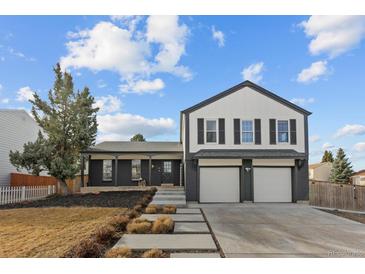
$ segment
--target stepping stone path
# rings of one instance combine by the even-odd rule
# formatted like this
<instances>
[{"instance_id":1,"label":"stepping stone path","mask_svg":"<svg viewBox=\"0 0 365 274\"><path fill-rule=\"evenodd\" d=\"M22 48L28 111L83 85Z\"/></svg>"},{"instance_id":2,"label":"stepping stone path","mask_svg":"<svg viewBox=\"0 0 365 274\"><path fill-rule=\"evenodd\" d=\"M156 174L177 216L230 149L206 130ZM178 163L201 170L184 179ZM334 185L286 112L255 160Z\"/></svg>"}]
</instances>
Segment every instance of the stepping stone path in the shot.
<instances>
[{"instance_id":1,"label":"stepping stone path","mask_svg":"<svg viewBox=\"0 0 365 274\"><path fill-rule=\"evenodd\" d=\"M174 233L210 233L209 229L206 223L204 222L175 222Z\"/></svg>"},{"instance_id":2,"label":"stepping stone path","mask_svg":"<svg viewBox=\"0 0 365 274\"><path fill-rule=\"evenodd\" d=\"M150 221L153 221L162 216L168 216L172 218L175 222L203 222L205 221L202 215L200 214L142 214L141 218L144 218Z\"/></svg>"},{"instance_id":3,"label":"stepping stone path","mask_svg":"<svg viewBox=\"0 0 365 274\"><path fill-rule=\"evenodd\" d=\"M185 191L184 189L179 187L175 188L163 188L161 186L155 194L151 203L151 204L160 205L171 205L169 204L175 205L178 207L186 207L186 200Z\"/></svg>"},{"instance_id":4,"label":"stepping stone path","mask_svg":"<svg viewBox=\"0 0 365 274\"><path fill-rule=\"evenodd\" d=\"M142 250L156 248L166 250L217 250L216 246L210 234L125 234L117 243L114 247L128 247L134 250Z\"/></svg>"},{"instance_id":5,"label":"stepping stone path","mask_svg":"<svg viewBox=\"0 0 365 274\"><path fill-rule=\"evenodd\" d=\"M170 258L221 258L221 257L219 253L185 253L182 252L178 253L172 253L170 254Z\"/></svg>"},{"instance_id":6,"label":"stepping stone path","mask_svg":"<svg viewBox=\"0 0 365 274\"><path fill-rule=\"evenodd\" d=\"M150 204L161 205L169 204L178 206L176 214L142 214L141 217L154 222L159 216L170 216L175 222L174 232L170 234L124 234L114 247L127 247L133 250L145 250L155 248L167 251L172 251L171 258L218 258L221 256L217 252L217 247L213 239L208 226L199 208L186 208L186 202L185 193L183 188L159 188ZM180 250L181 253L175 252ZM212 251L211 253L206 251Z\"/></svg>"}]
</instances>

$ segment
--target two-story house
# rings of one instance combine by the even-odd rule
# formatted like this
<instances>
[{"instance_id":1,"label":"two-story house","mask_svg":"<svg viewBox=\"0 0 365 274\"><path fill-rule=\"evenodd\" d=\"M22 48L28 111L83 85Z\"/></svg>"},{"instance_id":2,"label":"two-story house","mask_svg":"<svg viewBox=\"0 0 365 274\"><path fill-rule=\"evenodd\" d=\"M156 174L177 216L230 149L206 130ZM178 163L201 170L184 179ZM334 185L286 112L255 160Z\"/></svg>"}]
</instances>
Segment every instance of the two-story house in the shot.
<instances>
[{"instance_id":1,"label":"two-story house","mask_svg":"<svg viewBox=\"0 0 365 274\"><path fill-rule=\"evenodd\" d=\"M208 203L220 202L233 203L248 201L259 202L294 202L308 199L308 117L311 113L259 86L249 81L246 81L182 111L180 117L180 142L104 142L83 152L82 159L89 158L89 186L109 186L136 185L142 178L149 185L171 184L185 186L187 200Z\"/></svg>"}]
</instances>

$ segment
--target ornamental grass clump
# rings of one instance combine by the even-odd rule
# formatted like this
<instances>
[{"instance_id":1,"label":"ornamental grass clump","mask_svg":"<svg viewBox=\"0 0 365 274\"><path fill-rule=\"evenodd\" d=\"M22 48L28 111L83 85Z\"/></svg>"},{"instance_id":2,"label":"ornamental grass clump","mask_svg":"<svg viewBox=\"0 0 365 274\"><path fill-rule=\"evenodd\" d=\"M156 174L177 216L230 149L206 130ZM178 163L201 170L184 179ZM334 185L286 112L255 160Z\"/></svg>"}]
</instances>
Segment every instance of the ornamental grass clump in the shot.
<instances>
[{"instance_id":1,"label":"ornamental grass clump","mask_svg":"<svg viewBox=\"0 0 365 274\"><path fill-rule=\"evenodd\" d=\"M162 251L158 249L150 249L152 250L148 250L143 253L141 257L144 258L166 258L167 256L167 254Z\"/></svg>"},{"instance_id":2,"label":"ornamental grass clump","mask_svg":"<svg viewBox=\"0 0 365 274\"><path fill-rule=\"evenodd\" d=\"M167 216L162 216L158 218L153 222L152 227L151 229L152 233L157 234L169 233L173 232L174 228L174 222L171 217Z\"/></svg>"},{"instance_id":3,"label":"ornamental grass clump","mask_svg":"<svg viewBox=\"0 0 365 274\"><path fill-rule=\"evenodd\" d=\"M126 227L130 220L129 216L120 214L119 215L113 216L109 222L109 225L113 226L117 232L121 232L125 231Z\"/></svg>"},{"instance_id":4,"label":"ornamental grass clump","mask_svg":"<svg viewBox=\"0 0 365 274\"><path fill-rule=\"evenodd\" d=\"M165 205L162 210L162 213L167 214L175 214L177 209L176 210L176 206L174 205Z\"/></svg>"},{"instance_id":5,"label":"ornamental grass clump","mask_svg":"<svg viewBox=\"0 0 365 274\"><path fill-rule=\"evenodd\" d=\"M148 205L145 210L145 213L150 214L155 214L159 212L160 211L160 207L157 205Z\"/></svg>"},{"instance_id":6,"label":"ornamental grass clump","mask_svg":"<svg viewBox=\"0 0 365 274\"><path fill-rule=\"evenodd\" d=\"M65 257L72 258L101 258L105 250L105 247L94 239L90 238L86 239L82 240L76 245L68 252L66 253Z\"/></svg>"},{"instance_id":7,"label":"ornamental grass clump","mask_svg":"<svg viewBox=\"0 0 365 274\"><path fill-rule=\"evenodd\" d=\"M116 234L116 228L110 225L106 225L98 228L95 233L95 239L97 243L104 244L104 245L109 243L115 238Z\"/></svg>"},{"instance_id":8,"label":"ornamental grass clump","mask_svg":"<svg viewBox=\"0 0 365 274\"><path fill-rule=\"evenodd\" d=\"M151 232L152 223L150 222L146 219L142 218L138 218L131 221L127 226L127 232L131 234L146 234Z\"/></svg>"},{"instance_id":9,"label":"ornamental grass clump","mask_svg":"<svg viewBox=\"0 0 365 274\"><path fill-rule=\"evenodd\" d=\"M130 258L134 255L133 254L130 248L126 247L121 247L117 248L113 248L106 252L105 257L108 258Z\"/></svg>"}]
</instances>

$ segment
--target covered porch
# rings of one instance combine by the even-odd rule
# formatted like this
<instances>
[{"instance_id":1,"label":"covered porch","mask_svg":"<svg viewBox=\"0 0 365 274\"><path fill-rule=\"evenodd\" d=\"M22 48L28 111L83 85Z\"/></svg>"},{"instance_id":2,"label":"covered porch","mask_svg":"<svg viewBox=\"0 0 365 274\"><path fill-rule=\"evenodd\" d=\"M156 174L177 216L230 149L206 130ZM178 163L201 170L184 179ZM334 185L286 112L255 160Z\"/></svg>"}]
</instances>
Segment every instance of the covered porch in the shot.
<instances>
[{"instance_id":1,"label":"covered porch","mask_svg":"<svg viewBox=\"0 0 365 274\"><path fill-rule=\"evenodd\" d=\"M82 182L82 186L87 187L128 187L130 188L143 186L146 187L166 185L177 186L183 186L183 168L182 159L183 155L180 143L174 142L104 142L81 153L81 175L84 171L85 161L88 161L88 169L89 178L88 182Z\"/></svg>"}]
</instances>

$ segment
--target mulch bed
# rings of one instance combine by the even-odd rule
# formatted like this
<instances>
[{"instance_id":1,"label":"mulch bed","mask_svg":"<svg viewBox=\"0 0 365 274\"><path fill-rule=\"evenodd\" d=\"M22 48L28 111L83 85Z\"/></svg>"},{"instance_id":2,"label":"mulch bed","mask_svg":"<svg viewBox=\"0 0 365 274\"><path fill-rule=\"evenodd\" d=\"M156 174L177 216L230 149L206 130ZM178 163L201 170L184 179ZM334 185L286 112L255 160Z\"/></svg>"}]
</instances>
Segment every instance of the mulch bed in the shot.
<instances>
[{"instance_id":1,"label":"mulch bed","mask_svg":"<svg viewBox=\"0 0 365 274\"><path fill-rule=\"evenodd\" d=\"M40 200L32 201L27 201L19 203L13 204L0 205L0 209L27 208L50 207L72 207L76 206L91 207L114 207L133 208L137 202L146 194L151 192L147 191L114 191L112 192L89 193L85 194L72 194L64 196L58 195L54 195L50 197Z\"/></svg>"},{"instance_id":2,"label":"mulch bed","mask_svg":"<svg viewBox=\"0 0 365 274\"><path fill-rule=\"evenodd\" d=\"M340 211L336 210L321 210L323 211L332 214L355 221L365 224L365 214L360 214L345 212Z\"/></svg>"}]
</instances>

